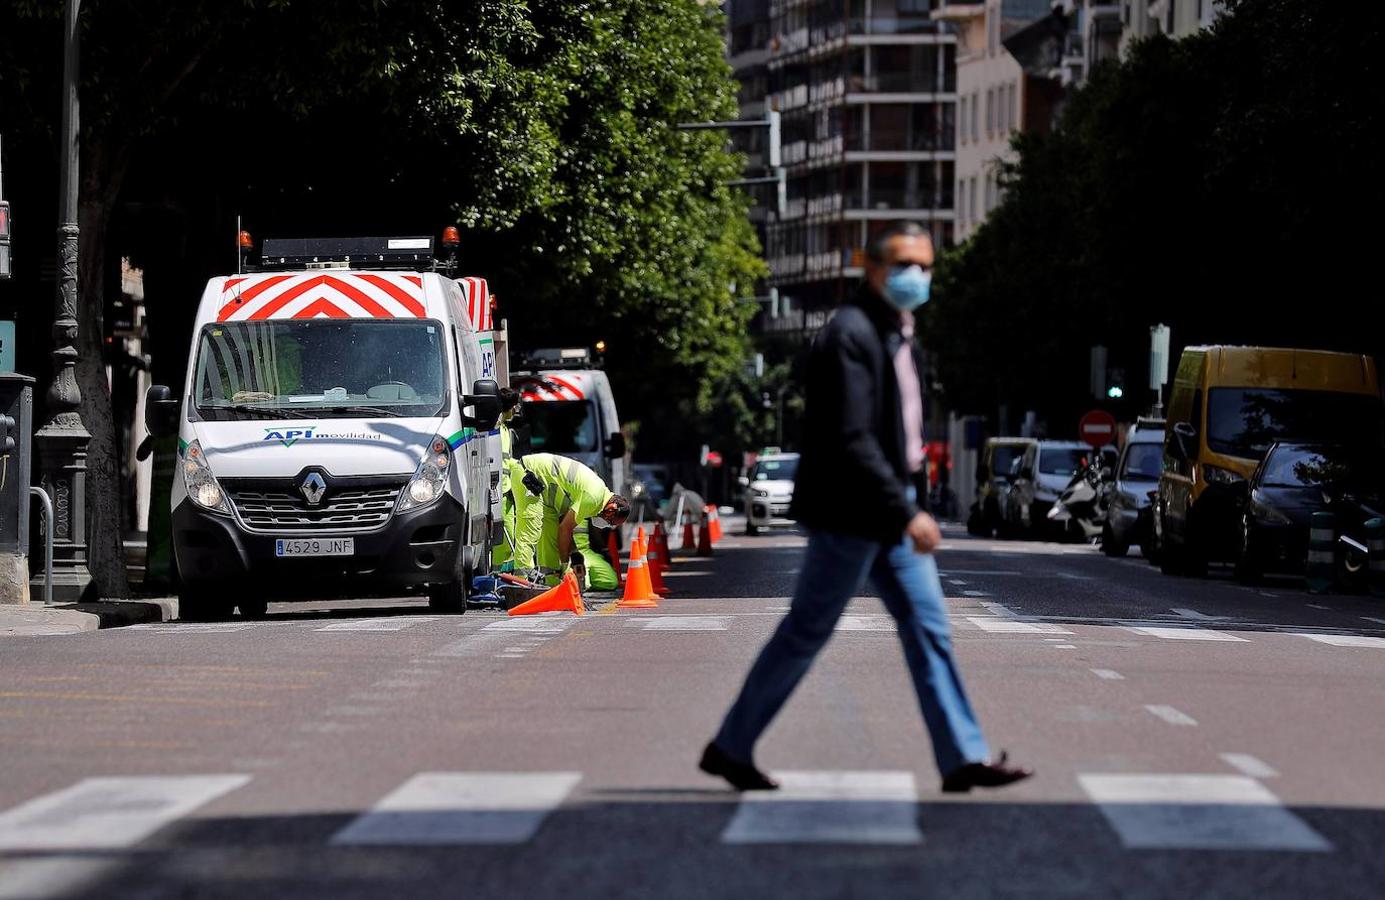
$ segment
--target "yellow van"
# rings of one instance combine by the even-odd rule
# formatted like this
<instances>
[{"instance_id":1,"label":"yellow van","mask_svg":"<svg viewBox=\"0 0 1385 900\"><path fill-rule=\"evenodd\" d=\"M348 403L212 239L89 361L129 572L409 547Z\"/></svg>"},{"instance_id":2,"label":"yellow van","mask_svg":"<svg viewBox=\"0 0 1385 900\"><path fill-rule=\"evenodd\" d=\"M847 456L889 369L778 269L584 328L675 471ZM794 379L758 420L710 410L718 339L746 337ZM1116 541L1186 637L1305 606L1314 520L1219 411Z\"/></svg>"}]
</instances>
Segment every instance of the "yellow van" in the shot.
<instances>
[{"instance_id":1,"label":"yellow van","mask_svg":"<svg viewBox=\"0 0 1385 900\"><path fill-rule=\"evenodd\" d=\"M1248 480L1269 447L1276 441L1288 439L1333 442L1380 442L1385 416L1375 362L1370 356L1311 350L1198 345L1183 350L1167 408L1168 427L1154 518L1155 538L1162 568L1167 572L1200 573L1209 559L1230 559L1236 551L1237 522Z\"/></svg>"}]
</instances>

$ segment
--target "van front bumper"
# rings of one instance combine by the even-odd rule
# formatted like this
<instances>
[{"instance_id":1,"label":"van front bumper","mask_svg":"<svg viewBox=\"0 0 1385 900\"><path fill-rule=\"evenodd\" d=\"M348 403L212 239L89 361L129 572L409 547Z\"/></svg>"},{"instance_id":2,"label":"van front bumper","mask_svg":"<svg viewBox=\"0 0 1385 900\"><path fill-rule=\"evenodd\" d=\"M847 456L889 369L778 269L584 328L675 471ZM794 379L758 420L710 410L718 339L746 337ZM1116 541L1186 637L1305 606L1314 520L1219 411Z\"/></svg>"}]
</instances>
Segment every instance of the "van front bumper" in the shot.
<instances>
[{"instance_id":1,"label":"van front bumper","mask_svg":"<svg viewBox=\"0 0 1385 900\"><path fill-rule=\"evenodd\" d=\"M303 599L387 596L419 591L431 584L451 583L458 576L458 554L463 552L465 510L449 493L436 502L425 508L394 514L385 526L366 532L336 532L330 531L264 533L247 531L232 517L208 513L186 499L172 511L174 548L180 577L185 586L250 591L277 599ZM352 556L277 557L276 540L287 538L339 538L352 537L355 551Z\"/></svg>"}]
</instances>

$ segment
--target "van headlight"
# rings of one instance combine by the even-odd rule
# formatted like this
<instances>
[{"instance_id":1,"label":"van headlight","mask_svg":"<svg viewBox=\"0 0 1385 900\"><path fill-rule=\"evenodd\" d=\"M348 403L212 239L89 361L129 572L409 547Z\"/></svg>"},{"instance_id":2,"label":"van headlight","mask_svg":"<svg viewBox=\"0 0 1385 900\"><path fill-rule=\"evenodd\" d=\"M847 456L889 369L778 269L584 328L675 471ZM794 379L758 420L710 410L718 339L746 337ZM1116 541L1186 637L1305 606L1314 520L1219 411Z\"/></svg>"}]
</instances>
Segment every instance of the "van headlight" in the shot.
<instances>
[{"instance_id":1,"label":"van headlight","mask_svg":"<svg viewBox=\"0 0 1385 900\"><path fill-rule=\"evenodd\" d=\"M1232 470L1206 464L1201 467L1204 479L1207 483L1228 486L1244 483L1246 479L1241 474Z\"/></svg>"},{"instance_id":2,"label":"van headlight","mask_svg":"<svg viewBox=\"0 0 1385 900\"><path fill-rule=\"evenodd\" d=\"M197 439L188 444L184 452L182 464L184 484L189 498L197 505L211 512L230 515L230 508L225 493L212 473Z\"/></svg>"},{"instance_id":3,"label":"van headlight","mask_svg":"<svg viewBox=\"0 0 1385 900\"><path fill-rule=\"evenodd\" d=\"M427 451L411 479L401 493L397 508L401 511L422 507L435 502L445 491L451 459L450 446L443 437L435 435L430 441Z\"/></svg>"}]
</instances>

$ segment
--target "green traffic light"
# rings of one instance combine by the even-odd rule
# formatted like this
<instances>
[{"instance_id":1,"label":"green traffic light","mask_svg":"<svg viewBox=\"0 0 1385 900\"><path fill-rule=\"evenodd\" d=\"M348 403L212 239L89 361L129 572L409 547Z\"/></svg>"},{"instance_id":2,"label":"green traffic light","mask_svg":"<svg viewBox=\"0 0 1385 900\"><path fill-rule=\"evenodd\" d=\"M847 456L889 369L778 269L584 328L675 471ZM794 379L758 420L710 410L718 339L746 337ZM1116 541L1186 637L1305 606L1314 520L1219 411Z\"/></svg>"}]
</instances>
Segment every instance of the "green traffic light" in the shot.
<instances>
[{"instance_id":1,"label":"green traffic light","mask_svg":"<svg viewBox=\"0 0 1385 900\"><path fill-rule=\"evenodd\" d=\"M1113 385L1107 389L1107 396L1112 399L1119 399L1123 397L1123 388L1117 385Z\"/></svg>"}]
</instances>

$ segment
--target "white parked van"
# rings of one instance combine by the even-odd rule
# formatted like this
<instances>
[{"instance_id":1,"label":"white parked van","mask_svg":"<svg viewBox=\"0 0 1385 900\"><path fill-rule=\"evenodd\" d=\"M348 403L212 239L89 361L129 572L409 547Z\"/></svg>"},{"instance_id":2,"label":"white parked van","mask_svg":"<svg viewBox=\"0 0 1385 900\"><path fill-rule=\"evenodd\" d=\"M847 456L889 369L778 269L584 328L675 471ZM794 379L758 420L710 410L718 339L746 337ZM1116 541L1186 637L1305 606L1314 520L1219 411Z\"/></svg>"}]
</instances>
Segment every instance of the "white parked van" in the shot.
<instances>
[{"instance_id":1,"label":"white parked van","mask_svg":"<svg viewBox=\"0 0 1385 900\"><path fill-rule=\"evenodd\" d=\"M184 618L262 615L269 599L426 594L435 609L463 612L472 577L488 567L492 508L492 472L486 439L497 432L498 387L486 365L462 285L434 267L431 238L265 242L258 271L210 279L198 309L183 397L174 399L167 387L153 386L146 405L151 434L178 432L179 468L172 489L172 528Z\"/></svg>"},{"instance_id":2,"label":"white parked van","mask_svg":"<svg viewBox=\"0 0 1385 900\"><path fill-rule=\"evenodd\" d=\"M575 459L597 472L615 493L627 493L626 446L609 381L605 372L591 367L590 354L584 348L534 351L525 358L530 371L514 373L514 386L521 394L524 421L529 430L529 442L532 452L552 453Z\"/></svg>"}]
</instances>

